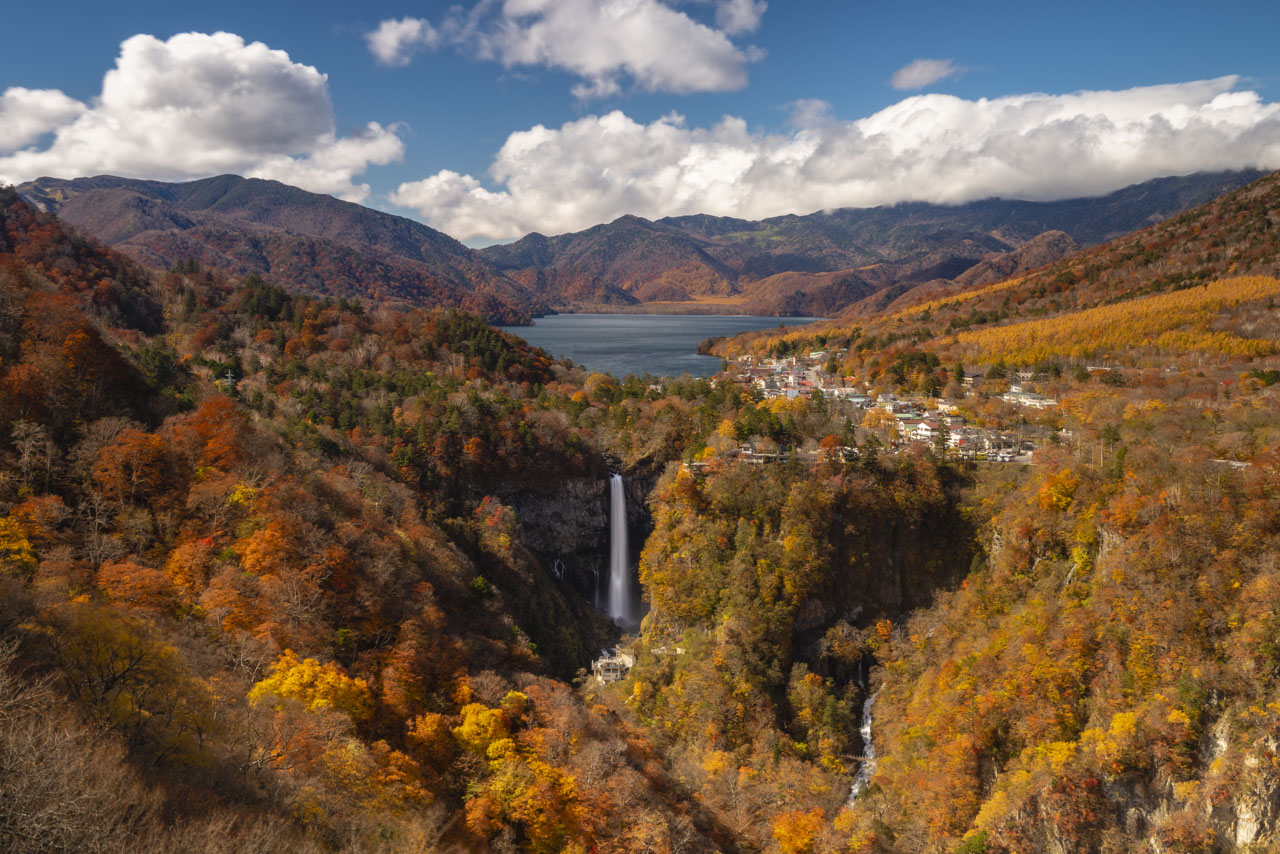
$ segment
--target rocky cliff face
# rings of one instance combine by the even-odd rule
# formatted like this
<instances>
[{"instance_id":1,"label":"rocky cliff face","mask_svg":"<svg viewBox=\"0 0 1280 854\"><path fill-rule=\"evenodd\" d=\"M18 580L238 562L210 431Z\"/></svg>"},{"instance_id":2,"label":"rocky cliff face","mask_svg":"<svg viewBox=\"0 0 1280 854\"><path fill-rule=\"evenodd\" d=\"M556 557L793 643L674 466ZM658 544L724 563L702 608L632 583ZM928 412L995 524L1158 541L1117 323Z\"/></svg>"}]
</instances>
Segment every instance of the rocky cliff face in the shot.
<instances>
[{"instance_id":1,"label":"rocky cliff face","mask_svg":"<svg viewBox=\"0 0 1280 854\"><path fill-rule=\"evenodd\" d=\"M525 491L512 495L507 501L513 508L519 521L522 541L537 554L559 579L568 583L587 601L595 603L601 579L608 572L608 544L609 532L607 483L599 478L579 478L560 482L548 490Z\"/></svg>"},{"instance_id":2,"label":"rocky cliff face","mask_svg":"<svg viewBox=\"0 0 1280 854\"><path fill-rule=\"evenodd\" d=\"M582 599L598 608L602 605L608 585L610 535L608 479L598 477L583 477L564 480L539 490L523 490L503 497L504 502L513 508L519 521L521 540L559 581L572 589ZM646 501L654 483L648 475L624 473L629 538L633 561L637 559L641 547L653 526Z\"/></svg>"}]
</instances>

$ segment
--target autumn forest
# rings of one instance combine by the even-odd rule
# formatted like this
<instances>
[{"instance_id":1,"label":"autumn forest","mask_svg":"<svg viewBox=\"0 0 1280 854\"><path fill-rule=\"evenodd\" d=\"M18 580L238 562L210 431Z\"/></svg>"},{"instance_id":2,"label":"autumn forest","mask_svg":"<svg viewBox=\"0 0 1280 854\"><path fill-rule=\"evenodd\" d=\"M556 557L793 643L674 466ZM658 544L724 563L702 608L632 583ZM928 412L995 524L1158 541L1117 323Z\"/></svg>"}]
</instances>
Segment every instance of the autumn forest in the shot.
<instances>
[{"instance_id":1,"label":"autumn forest","mask_svg":"<svg viewBox=\"0 0 1280 854\"><path fill-rule=\"evenodd\" d=\"M726 365L713 379L612 377L557 360L462 307L303 292L187 258L163 268L146 268L0 187L0 846L9 851L766 852L1208 852L1276 850L1280 835L1280 173L1143 229L992 282L951 279L802 328L768 330L708 344ZM597 605L608 560L608 476L621 471L646 614L637 631L620 631ZM977 434L1010 437L1017 462L907 435L904 414L926 423L960 419ZM752 371L808 360L851 394L770 394ZM620 681L593 678L591 661L616 646L633 659Z\"/></svg>"}]
</instances>

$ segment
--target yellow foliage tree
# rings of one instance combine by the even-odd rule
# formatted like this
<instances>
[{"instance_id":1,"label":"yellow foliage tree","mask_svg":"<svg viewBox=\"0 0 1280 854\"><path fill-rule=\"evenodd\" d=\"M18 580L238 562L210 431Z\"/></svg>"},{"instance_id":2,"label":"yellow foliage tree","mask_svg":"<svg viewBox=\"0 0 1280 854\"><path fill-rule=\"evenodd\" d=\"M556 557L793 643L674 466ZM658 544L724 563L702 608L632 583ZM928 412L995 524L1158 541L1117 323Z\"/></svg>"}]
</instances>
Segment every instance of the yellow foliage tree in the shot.
<instances>
[{"instance_id":1,"label":"yellow foliage tree","mask_svg":"<svg viewBox=\"0 0 1280 854\"><path fill-rule=\"evenodd\" d=\"M493 742L508 738L510 732L506 715L502 709L491 709L481 703L469 703L461 709L462 722L452 730L455 737L467 749L486 756Z\"/></svg>"},{"instance_id":2,"label":"yellow foliage tree","mask_svg":"<svg viewBox=\"0 0 1280 854\"><path fill-rule=\"evenodd\" d=\"M22 525L12 517L0 518L0 568L9 573L26 576L30 576L36 570L36 560L33 547Z\"/></svg>"},{"instance_id":3,"label":"yellow foliage tree","mask_svg":"<svg viewBox=\"0 0 1280 854\"><path fill-rule=\"evenodd\" d=\"M310 711L336 710L345 714L354 721L366 720L372 712L371 692L365 680L348 676L340 666L332 662L322 664L313 658L300 659L292 650L286 650L273 667L270 675L253 686L248 696L251 703L258 704L266 702L277 705L286 700L296 701Z\"/></svg>"},{"instance_id":4,"label":"yellow foliage tree","mask_svg":"<svg viewBox=\"0 0 1280 854\"><path fill-rule=\"evenodd\" d=\"M170 581L181 593L185 600L192 601L205 587L209 568L212 563L212 547L208 542L194 541L177 546L171 553L164 565L164 572Z\"/></svg>"},{"instance_id":5,"label":"yellow foliage tree","mask_svg":"<svg viewBox=\"0 0 1280 854\"><path fill-rule=\"evenodd\" d=\"M24 627L38 644L45 645L62 672L64 686L71 697L85 704L92 714L122 734L132 746L143 747L156 758L194 764L199 762L209 735L221 726L213 711L209 684L195 675L178 649L155 638L148 623L87 602L71 602L54 607L44 616L48 623Z\"/></svg>"},{"instance_id":6,"label":"yellow foliage tree","mask_svg":"<svg viewBox=\"0 0 1280 854\"><path fill-rule=\"evenodd\" d=\"M775 817L772 823L773 835L784 854L808 854L813 851L824 820L824 813L820 808L816 807L807 812L797 810L783 813Z\"/></svg>"},{"instance_id":7,"label":"yellow foliage tree","mask_svg":"<svg viewBox=\"0 0 1280 854\"><path fill-rule=\"evenodd\" d=\"M1064 469L1047 478L1039 490L1037 498L1040 509L1064 511L1069 508L1079 483L1078 477L1069 469Z\"/></svg>"}]
</instances>

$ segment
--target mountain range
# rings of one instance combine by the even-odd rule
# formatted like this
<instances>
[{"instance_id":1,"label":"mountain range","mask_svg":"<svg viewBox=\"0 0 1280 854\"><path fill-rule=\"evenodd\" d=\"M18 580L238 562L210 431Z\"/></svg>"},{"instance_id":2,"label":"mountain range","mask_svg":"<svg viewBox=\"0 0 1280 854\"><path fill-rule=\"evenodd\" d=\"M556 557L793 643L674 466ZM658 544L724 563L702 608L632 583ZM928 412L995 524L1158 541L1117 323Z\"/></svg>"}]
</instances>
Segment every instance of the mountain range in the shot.
<instances>
[{"instance_id":1,"label":"mountain range","mask_svg":"<svg viewBox=\"0 0 1280 854\"><path fill-rule=\"evenodd\" d=\"M1048 202L989 200L954 206L913 203L865 209L851 208L751 221L724 217L686 216L650 221L628 215L581 232L554 237L532 234L512 244L485 248L480 255L551 302L659 303L685 310L710 307L756 314L831 314L871 296L899 295L922 284L961 280L970 285L991 282L1062 258L1079 248L1098 244L1160 221L1260 178L1262 172L1244 171L1156 179L1100 197Z\"/></svg>"},{"instance_id":2,"label":"mountain range","mask_svg":"<svg viewBox=\"0 0 1280 854\"><path fill-rule=\"evenodd\" d=\"M254 273L294 290L321 295L353 297L428 307L461 307L500 323L525 323L548 308L461 243L420 223L272 181L227 175L182 183L134 180L107 176L69 180L43 178L21 186L20 193L29 202L152 268L170 268L191 258L202 268L221 270L238 277Z\"/></svg>"},{"instance_id":3,"label":"mountain range","mask_svg":"<svg viewBox=\"0 0 1280 854\"><path fill-rule=\"evenodd\" d=\"M880 310L909 292L992 282L1051 263L1076 251L1160 221L1258 179L1262 172L1242 171L1157 179L1096 198L1043 202L992 199L953 207L918 203L783 216L757 221L701 215L648 220L630 215L579 232L551 237L533 233L511 244L472 249L418 222L271 181L227 175L177 184L103 176L70 180L42 178L17 188L26 200L150 267L169 268L193 258L199 266L241 276L254 273L295 291L435 307L462 307L497 323L519 324L553 310L628 310L832 316L842 311Z\"/></svg>"}]
</instances>

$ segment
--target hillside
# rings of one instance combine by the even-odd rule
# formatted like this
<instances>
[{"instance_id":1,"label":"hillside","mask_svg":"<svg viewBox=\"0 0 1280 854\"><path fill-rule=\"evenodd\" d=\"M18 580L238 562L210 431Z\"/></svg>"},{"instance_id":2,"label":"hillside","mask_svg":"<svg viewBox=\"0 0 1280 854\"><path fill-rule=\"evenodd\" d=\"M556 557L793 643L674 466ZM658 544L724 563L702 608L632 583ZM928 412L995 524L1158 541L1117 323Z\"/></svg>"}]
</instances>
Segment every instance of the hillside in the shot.
<instances>
[{"instance_id":1,"label":"hillside","mask_svg":"<svg viewBox=\"0 0 1280 854\"><path fill-rule=\"evenodd\" d=\"M629 215L575 234L548 237L534 233L514 243L475 251L419 223L271 181L225 176L177 184L106 177L69 180L42 178L18 188L26 199L150 267L167 270L192 259L202 267L238 276L257 274L299 292L434 307L459 307L503 324L519 324L556 306L565 309L652 305L657 310L831 316L843 310L878 311L902 297L1028 272L1073 251L1167 218L1256 178L1258 173L1241 172L1159 179L1099 198L1045 203L993 200L952 207L916 204L779 217L756 222L705 216L670 218L653 222Z\"/></svg>"},{"instance_id":2,"label":"hillside","mask_svg":"<svg viewBox=\"0 0 1280 854\"><path fill-rule=\"evenodd\" d=\"M1219 198L1163 222L1102 245L1074 253L1023 275L984 285L995 270L984 270L983 275L896 296L894 302L885 301L883 294L852 309L846 317L811 327L812 332L829 337L855 330L855 350L860 337L872 351L899 340L957 340L948 336L961 332L960 342L987 340L1014 332L1014 321L1100 307L1153 294L1175 292L1207 284L1222 277L1276 276L1276 210L1280 208L1280 173L1274 173ZM965 350L967 357L994 362L993 351L985 347ZM806 346L802 335L791 335L796 347ZM737 344L745 347L751 338L743 337Z\"/></svg>"},{"instance_id":3,"label":"hillside","mask_svg":"<svg viewBox=\"0 0 1280 854\"><path fill-rule=\"evenodd\" d=\"M482 257L536 288L549 299L609 302L689 301L695 295L729 295L734 292L735 272L705 252L701 242L676 229L633 216L624 216L609 224L596 226L580 233L549 238L534 233L513 244L481 250Z\"/></svg>"},{"instance_id":4,"label":"hillside","mask_svg":"<svg viewBox=\"0 0 1280 854\"><path fill-rule=\"evenodd\" d=\"M574 700L567 679L616 633L567 579L556 579L530 547L543 523L516 515L511 506L550 491L568 508L587 482L603 490L608 463L560 418L532 413L536 392L568 369L466 313L387 310L293 295L253 277L240 284L197 271L153 278L122 256L85 240L0 190L0 629L0 846L8 850L419 850L460 845L474 851L499 832L553 851L566 839L617 838L648 822L714 848L715 820L679 803L645 740ZM493 786L487 813L463 820L462 803ZM571 762L565 739L590 750ZM501 732L506 753L487 750Z\"/></svg>"},{"instance_id":5,"label":"hillside","mask_svg":"<svg viewBox=\"0 0 1280 854\"><path fill-rule=\"evenodd\" d=\"M992 281L1055 261L1081 246L1095 245L1167 218L1262 176L1259 172L1242 172L1157 179L1101 197L1044 203L995 199L952 207L914 203L870 209L848 209L751 221L709 216L689 216L650 221L629 215L575 234L546 237L534 233L512 244L481 249L484 258L558 305L586 304L683 303L692 311L708 305L761 314L831 314L873 294L890 293L879 309L910 290L935 288L953 282Z\"/></svg>"},{"instance_id":6,"label":"hillside","mask_svg":"<svg viewBox=\"0 0 1280 854\"><path fill-rule=\"evenodd\" d=\"M67 850L373 850L1009 854L1016 852L1249 852L1277 847L1280 537L1280 173L1141 231L1003 281L946 286L816 327L746 336L719 345L734 364L713 382L589 376L462 312L394 308L290 294L271 282L189 268L154 275L0 190L0 769L0 846L26 852L48 838ZM646 614L632 637L603 618L609 472L622 472ZM620 642L634 662L618 682L603 685L584 670L601 648Z\"/></svg>"},{"instance_id":7,"label":"hillside","mask_svg":"<svg viewBox=\"0 0 1280 854\"><path fill-rule=\"evenodd\" d=\"M774 814L840 802L846 777L839 763L857 743L816 728L800 742L810 711L772 711L777 677L820 657L786 641L833 618L800 610L809 592L828 589L842 609L864 600L875 615L928 601L932 587L953 577L942 542L910 544L911 531L965 533L957 502L962 481L928 460L900 471L873 471L824 496L808 496L800 468L775 484L723 493L722 526L739 510L760 516L750 549L784 575L807 567L807 579L774 604L768 656L758 657L752 634L725 637L722 654L748 665L736 724L697 712L705 728L668 731L648 700L639 718L619 692L574 675L619 634L596 609L606 542L607 472L624 470L637 544L656 526L646 496L727 421L792 444L816 441L845 422L837 412L767 416L724 383L625 381L576 371L463 313L398 310L291 294L252 275L240 281L189 266L154 276L4 192L0 204L0 700L0 795L15 808L0 812L0 842L8 851L36 850L49 839L70 850L456 850L737 852L767 846ZM704 750L742 739L746 723L759 727L752 782L739 799L721 789L725 760ZM899 564L897 575L880 575L874 599L838 577L849 556L867 549ZM828 502L855 502L870 523L859 536L819 524ZM722 707L716 656L698 650L706 709ZM841 667L835 723L846 720L856 698ZM820 539L838 535L842 545L829 559ZM719 533L706 543L723 557L729 542Z\"/></svg>"},{"instance_id":8,"label":"hillside","mask_svg":"<svg viewBox=\"0 0 1280 854\"><path fill-rule=\"evenodd\" d=\"M419 223L271 181L225 176L176 184L104 176L71 180L42 178L18 188L25 199L148 266L166 270L193 258L201 267L240 276L256 274L301 292L347 298L361 297L429 307L460 307L501 323L522 323L545 307L462 244Z\"/></svg>"},{"instance_id":9,"label":"hillside","mask_svg":"<svg viewBox=\"0 0 1280 854\"><path fill-rule=\"evenodd\" d=\"M1036 443L1033 467L970 462L976 480L967 507L978 527L965 578L930 606L878 625L865 646L879 663L873 676L876 764L862 793L835 822L847 850L885 852L1138 851L1214 852L1272 850L1280 837L1269 794L1275 791L1275 618L1277 485L1280 357L1280 174L1275 174L1163 223L1076 255L1029 275L783 336L768 333L728 343L723 352L783 356L825 349L836 354L830 369L871 391L938 407L969 425L956 436L1009 435ZM921 450L888 414L872 411L862 421L863 452L873 440ZM681 524L696 530L714 524L687 516Z\"/></svg>"}]
</instances>

